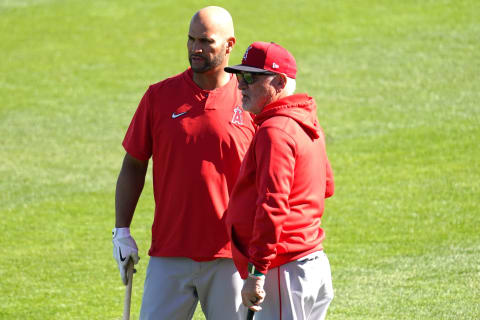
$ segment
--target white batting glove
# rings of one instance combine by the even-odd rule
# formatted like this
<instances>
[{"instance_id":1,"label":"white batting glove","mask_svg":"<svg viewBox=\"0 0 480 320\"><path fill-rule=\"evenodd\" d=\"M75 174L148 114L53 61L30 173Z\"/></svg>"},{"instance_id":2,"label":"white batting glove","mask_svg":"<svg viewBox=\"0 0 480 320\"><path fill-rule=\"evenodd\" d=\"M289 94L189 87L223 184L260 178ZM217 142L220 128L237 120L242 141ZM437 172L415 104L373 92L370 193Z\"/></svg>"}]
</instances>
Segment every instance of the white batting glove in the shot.
<instances>
[{"instance_id":1,"label":"white batting glove","mask_svg":"<svg viewBox=\"0 0 480 320\"><path fill-rule=\"evenodd\" d=\"M244 284L241 292L242 300L243 304L250 309L256 312L260 311L262 309L259 305L264 301L266 295L264 290L265 276L257 276L249 274L248 278L244 281Z\"/></svg>"},{"instance_id":2,"label":"white batting glove","mask_svg":"<svg viewBox=\"0 0 480 320\"><path fill-rule=\"evenodd\" d=\"M134 264L137 264L139 260L138 249L135 240L131 237L130 233L130 229L128 228L115 228L112 230L113 238L112 240L113 244L113 256L117 263L119 268L122 281L126 285L128 281L126 271L129 260L132 259Z\"/></svg>"}]
</instances>

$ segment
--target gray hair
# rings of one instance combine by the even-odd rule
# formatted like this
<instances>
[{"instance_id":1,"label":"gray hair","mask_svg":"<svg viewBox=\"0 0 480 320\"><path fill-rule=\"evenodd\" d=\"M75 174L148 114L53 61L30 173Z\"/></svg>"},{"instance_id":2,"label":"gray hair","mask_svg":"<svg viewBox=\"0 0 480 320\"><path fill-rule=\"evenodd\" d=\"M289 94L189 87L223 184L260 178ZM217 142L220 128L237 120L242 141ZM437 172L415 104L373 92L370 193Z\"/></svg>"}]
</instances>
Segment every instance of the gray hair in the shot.
<instances>
[{"instance_id":1,"label":"gray hair","mask_svg":"<svg viewBox=\"0 0 480 320\"><path fill-rule=\"evenodd\" d=\"M284 89L287 96L293 95L296 89L296 80L292 78L286 77L287 81Z\"/></svg>"}]
</instances>

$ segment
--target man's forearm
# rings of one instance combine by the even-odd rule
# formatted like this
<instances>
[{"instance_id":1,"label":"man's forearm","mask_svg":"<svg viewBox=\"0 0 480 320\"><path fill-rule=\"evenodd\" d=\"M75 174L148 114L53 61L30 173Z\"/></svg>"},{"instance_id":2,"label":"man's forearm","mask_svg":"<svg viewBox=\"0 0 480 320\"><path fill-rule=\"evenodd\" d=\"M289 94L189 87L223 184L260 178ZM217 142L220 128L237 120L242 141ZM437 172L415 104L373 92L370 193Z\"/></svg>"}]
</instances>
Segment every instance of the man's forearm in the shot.
<instances>
[{"instance_id":1,"label":"man's forearm","mask_svg":"<svg viewBox=\"0 0 480 320\"><path fill-rule=\"evenodd\" d=\"M117 182L116 189L115 203L116 217L115 226L116 228L129 227L133 217L135 209L144 186L146 173L148 165L148 162L142 162L126 154Z\"/></svg>"}]
</instances>

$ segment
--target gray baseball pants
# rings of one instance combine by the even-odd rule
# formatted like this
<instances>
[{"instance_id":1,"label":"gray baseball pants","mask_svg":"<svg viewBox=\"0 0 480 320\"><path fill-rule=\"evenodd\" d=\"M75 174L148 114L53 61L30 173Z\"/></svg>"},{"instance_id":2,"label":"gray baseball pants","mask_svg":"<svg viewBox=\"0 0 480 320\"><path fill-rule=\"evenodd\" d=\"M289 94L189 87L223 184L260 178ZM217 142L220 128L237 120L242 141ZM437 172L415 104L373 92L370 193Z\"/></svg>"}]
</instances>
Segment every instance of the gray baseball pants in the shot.
<instances>
[{"instance_id":1,"label":"gray baseball pants","mask_svg":"<svg viewBox=\"0 0 480 320\"><path fill-rule=\"evenodd\" d=\"M266 293L265 301L261 304L262 310L255 314L255 320L321 320L325 319L328 307L334 296L329 260L323 251L317 251L302 258L273 269L269 270L266 276L264 289Z\"/></svg>"},{"instance_id":2,"label":"gray baseball pants","mask_svg":"<svg viewBox=\"0 0 480 320\"><path fill-rule=\"evenodd\" d=\"M237 320L245 320L247 309L243 306L240 293L243 283L231 259L220 258L212 261L200 262L185 258L150 257L145 280L143 297L140 316L140 320L187 320L192 318L199 300L207 320L223 320L228 319Z\"/></svg>"}]
</instances>

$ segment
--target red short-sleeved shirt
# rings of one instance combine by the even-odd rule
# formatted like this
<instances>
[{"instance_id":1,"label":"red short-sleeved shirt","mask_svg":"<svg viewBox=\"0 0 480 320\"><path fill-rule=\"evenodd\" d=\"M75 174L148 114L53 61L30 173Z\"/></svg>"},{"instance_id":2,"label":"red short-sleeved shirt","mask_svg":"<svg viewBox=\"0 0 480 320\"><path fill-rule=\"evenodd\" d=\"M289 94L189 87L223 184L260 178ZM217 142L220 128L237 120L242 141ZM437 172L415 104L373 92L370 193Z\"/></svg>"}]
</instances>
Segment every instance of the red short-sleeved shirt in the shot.
<instances>
[{"instance_id":1,"label":"red short-sleeved shirt","mask_svg":"<svg viewBox=\"0 0 480 320\"><path fill-rule=\"evenodd\" d=\"M227 233L224 226L223 215L227 207L230 194L236 181L241 163L254 133L254 126L251 116L241 108L241 95L237 88L237 81L235 76L223 87L210 91L202 90L192 81L192 70L188 68L185 72L151 86L144 95L132 120L123 142L124 149L131 155L141 160L153 159L153 182L155 202L155 213L152 229L152 240L149 256L188 257L199 261L222 257L231 257L231 251Z\"/></svg>"}]
</instances>

